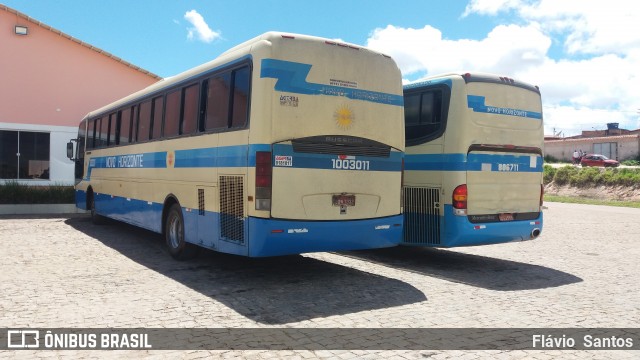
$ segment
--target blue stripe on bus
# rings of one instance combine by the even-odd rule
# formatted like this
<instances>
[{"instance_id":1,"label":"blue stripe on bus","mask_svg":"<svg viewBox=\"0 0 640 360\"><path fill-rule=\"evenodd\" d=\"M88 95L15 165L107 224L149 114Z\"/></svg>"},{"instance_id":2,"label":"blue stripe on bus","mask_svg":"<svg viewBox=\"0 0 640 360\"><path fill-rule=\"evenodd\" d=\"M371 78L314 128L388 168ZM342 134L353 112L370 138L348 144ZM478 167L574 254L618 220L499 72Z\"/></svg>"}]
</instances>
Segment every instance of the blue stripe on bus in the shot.
<instances>
[{"instance_id":1,"label":"blue stripe on bus","mask_svg":"<svg viewBox=\"0 0 640 360\"><path fill-rule=\"evenodd\" d=\"M405 154L405 170L423 170L438 171L436 170L445 171L466 171L466 154L423 154L415 155Z\"/></svg>"},{"instance_id":2,"label":"blue stripe on bus","mask_svg":"<svg viewBox=\"0 0 640 360\"><path fill-rule=\"evenodd\" d=\"M306 168L315 169L345 170L378 171L401 171L403 154L400 152L391 152L389 157L351 156L345 160L349 166L349 161L354 160L353 168L346 169L342 166L336 167L336 161L341 160L338 155L324 154L300 153L296 153L291 145L283 144L273 144L273 156L285 156L290 157L291 163L288 165L279 165L274 161L274 167Z\"/></svg>"},{"instance_id":3,"label":"blue stripe on bus","mask_svg":"<svg viewBox=\"0 0 640 360\"><path fill-rule=\"evenodd\" d=\"M538 112L524 110L520 109L506 108L491 106L485 104L486 98L483 96L472 95L468 95L467 98L468 107L474 110L474 112L487 113L499 115L517 116L518 117L529 118L541 120L542 118L542 113Z\"/></svg>"},{"instance_id":4,"label":"blue stripe on bus","mask_svg":"<svg viewBox=\"0 0 640 360\"><path fill-rule=\"evenodd\" d=\"M312 65L303 63L293 62L275 59L263 59L261 63L261 78L273 78L277 79L274 89L278 91L308 95L322 95L346 97L352 99L398 106L403 106L404 102L402 95L398 95L346 87L321 84L307 82L306 78L311 69Z\"/></svg>"},{"instance_id":5,"label":"blue stripe on bus","mask_svg":"<svg viewBox=\"0 0 640 360\"><path fill-rule=\"evenodd\" d=\"M271 146L267 144L253 144L248 146L243 145L195 149L179 150L175 151L174 167L181 168L222 167L246 167L255 166L255 151L270 151ZM168 152L158 152L127 154L112 156L104 156L91 158L88 170L87 177L83 180L90 180L92 169L121 168L168 168L167 159Z\"/></svg>"},{"instance_id":6,"label":"blue stripe on bus","mask_svg":"<svg viewBox=\"0 0 640 360\"><path fill-rule=\"evenodd\" d=\"M175 150L174 167L179 168L245 167L254 167L256 162L255 155L256 151L272 151L270 144L253 144L251 145L243 145L195 149ZM97 157L91 158L86 178L84 180L90 180L93 169L123 168L168 168L168 152L161 152L139 153ZM292 167L299 168L333 169L333 163L330 159L338 159L337 155L294 153L291 145L275 144L273 148L273 155L286 155L291 156L295 159ZM402 152L391 152L391 156L387 158L358 156L356 160L367 161L370 171L401 171Z\"/></svg>"},{"instance_id":7,"label":"blue stripe on bus","mask_svg":"<svg viewBox=\"0 0 640 360\"><path fill-rule=\"evenodd\" d=\"M426 171L489 171L486 165L490 165L490 171L501 172L543 172L543 160L541 156L537 155L521 154L523 155L499 154L484 154L472 153L470 154L405 154L405 170ZM531 166L531 156L535 156L535 166Z\"/></svg>"},{"instance_id":8,"label":"blue stripe on bus","mask_svg":"<svg viewBox=\"0 0 640 360\"><path fill-rule=\"evenodd\" d=\"M323 221L286 220L246 217L238 220L243 222L245 236L244 241L235 241L222 238L220 230L220 213L207 211L202 215L195 209L182 208L186 241L211 249L226 253L255 257L287 255L309 252L369 249L396 246L401 242L403 218L401 214L393 216L372 219ZM95 197L96 210L99 214L153 231L157 233L162 233L161 225L163 205L159 203L110 195L96 192ZM78 197L86 198L85 191L79 191Z\"/></svg>"},{"instance_id":9,"label":"blue stripe on bus","mask_svg":"<svg viewBox=\"0 0 640 360\"><path fill-rule=\"evenodd\" d=\"M271 151L271 146L268 144L252 144L250 145L243 145L207 148L180 150L175 150L175 167L180 168L224 167L250 167L255 166L255 151Z\"/></svg>"},{"instance_id":10,"label":"blue stripe on bus","mask_svg":"<svg viewBox=\"0 0 640 360\"><path fill-rule=\"evenodd\" d=\"M140 153L117 155L112 156L92 157L89 162L87 174L84 180L90 180L92 171L94 169L119 168L162 168L166 167L167 152L151 152L149 153Z\"/></svg>"}]
</instances>

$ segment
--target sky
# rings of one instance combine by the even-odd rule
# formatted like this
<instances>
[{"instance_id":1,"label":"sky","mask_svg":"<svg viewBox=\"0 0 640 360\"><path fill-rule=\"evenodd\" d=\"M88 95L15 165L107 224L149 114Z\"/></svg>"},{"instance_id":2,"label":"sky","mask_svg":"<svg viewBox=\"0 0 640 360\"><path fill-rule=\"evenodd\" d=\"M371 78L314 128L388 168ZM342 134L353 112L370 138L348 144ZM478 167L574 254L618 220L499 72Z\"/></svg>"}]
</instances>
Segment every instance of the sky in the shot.
<instances>
[{"instance_id":1,"label":"sky","mask_svg":"<svg viewBox=\"0 0 640 360\"><path fill-rule=\"evenodd\" d=\"M451 72L489 72L538 85L542 94L545 134L565 136L577 135L583 130L603 130L607 123L619 123L622 129L640 129L640 16L634 14L627 0L454 0L446 1L424 0L331 0L315 1L293 0L247 0L241 1L193 0L0 0L4 4L46 24L162 77L172 76L214 58L231 47L271 30L325 37L371 48L392 56L400 67L405 84L428 76Z\"/></svg>"}]
</instances>

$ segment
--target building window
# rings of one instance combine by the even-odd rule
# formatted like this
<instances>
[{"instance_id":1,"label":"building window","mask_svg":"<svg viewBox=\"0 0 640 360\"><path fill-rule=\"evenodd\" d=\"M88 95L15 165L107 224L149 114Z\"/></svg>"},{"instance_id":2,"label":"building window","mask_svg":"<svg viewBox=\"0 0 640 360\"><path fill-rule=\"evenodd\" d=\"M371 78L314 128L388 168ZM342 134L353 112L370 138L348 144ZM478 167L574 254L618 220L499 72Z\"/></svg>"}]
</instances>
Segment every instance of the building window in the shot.
<instances>
[{"instance_id":1,"label":"building window","mask_svg":"<svg viewBox=\"0 0 640 360\"><path fill-rule=\"evenodd\" d=\"M19 131L8 131L2 130L0 133L0 179L49 179L50 149L50 133Z\"/></svg>"}]
</instances>

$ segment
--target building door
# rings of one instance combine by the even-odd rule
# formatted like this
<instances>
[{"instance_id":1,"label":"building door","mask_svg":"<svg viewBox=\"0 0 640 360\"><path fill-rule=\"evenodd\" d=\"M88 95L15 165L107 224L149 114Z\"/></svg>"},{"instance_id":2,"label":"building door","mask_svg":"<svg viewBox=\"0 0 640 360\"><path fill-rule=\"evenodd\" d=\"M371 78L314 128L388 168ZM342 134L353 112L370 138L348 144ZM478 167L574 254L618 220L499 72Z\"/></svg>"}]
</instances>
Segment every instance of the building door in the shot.
<instances>
[{"instance_id":1,"label":"building door","mask_svg":"<svg viewBox=\"0 0 640 360\"><path fill-rule=\"evenodd\" d=\"M617 144L616 142L613 142L609 143L598 143L594 144L594 153L603 155L611 159L616 159L616 161L618 156L617 149Z\"/></svg>"}]
</instances>

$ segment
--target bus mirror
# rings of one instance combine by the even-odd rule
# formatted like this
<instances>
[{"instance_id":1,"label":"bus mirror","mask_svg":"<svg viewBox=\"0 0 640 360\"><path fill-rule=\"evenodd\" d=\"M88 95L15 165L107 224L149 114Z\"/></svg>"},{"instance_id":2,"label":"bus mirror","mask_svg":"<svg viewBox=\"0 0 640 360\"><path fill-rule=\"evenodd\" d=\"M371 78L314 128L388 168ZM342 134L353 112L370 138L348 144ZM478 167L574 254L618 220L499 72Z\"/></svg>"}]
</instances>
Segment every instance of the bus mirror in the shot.
<instances>
[{"instance_id":1,"label":"bus mirror","mask_svg":"<svg viewBox=\"0 0 640 360\"><path fill-rule=\"evenodd\" d=\"M67 143L67 157L71 160L73 161L74 159L74 148L73 141L72 143L71 141Z\"/></svg>"}]
</instances>

